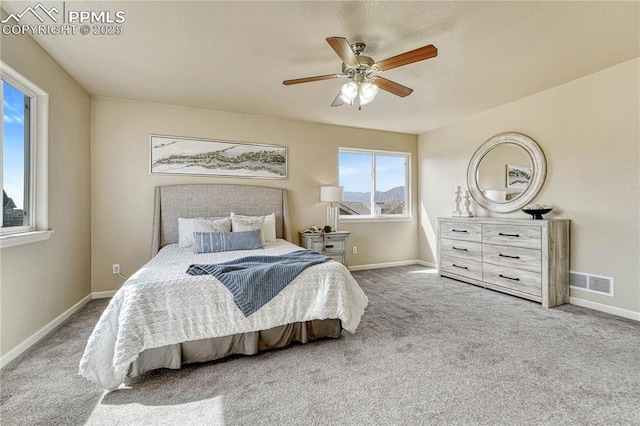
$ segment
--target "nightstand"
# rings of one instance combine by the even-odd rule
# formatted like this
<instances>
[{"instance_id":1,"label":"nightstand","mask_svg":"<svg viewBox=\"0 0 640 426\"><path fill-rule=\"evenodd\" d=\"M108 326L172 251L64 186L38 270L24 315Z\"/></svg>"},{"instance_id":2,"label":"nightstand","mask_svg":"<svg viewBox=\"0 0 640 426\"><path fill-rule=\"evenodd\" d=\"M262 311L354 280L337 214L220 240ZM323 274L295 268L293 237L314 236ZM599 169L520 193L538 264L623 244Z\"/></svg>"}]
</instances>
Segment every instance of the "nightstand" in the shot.
<instances>
[{"instance_id":1,"label":"nightstand","mask_svg":"<svg viewBox=\"0 0 640 426\"><path fill-rule=\"evenodd\" d=\"M299 232L300 240L300 245L304 248L314 250L323 253L346 266L347 266L347 256L348 240L350 233L349 231L335 231L337 232L325 233L324 236L324 241L322 233L311 233Z\"/></svg>"}]
</instances>

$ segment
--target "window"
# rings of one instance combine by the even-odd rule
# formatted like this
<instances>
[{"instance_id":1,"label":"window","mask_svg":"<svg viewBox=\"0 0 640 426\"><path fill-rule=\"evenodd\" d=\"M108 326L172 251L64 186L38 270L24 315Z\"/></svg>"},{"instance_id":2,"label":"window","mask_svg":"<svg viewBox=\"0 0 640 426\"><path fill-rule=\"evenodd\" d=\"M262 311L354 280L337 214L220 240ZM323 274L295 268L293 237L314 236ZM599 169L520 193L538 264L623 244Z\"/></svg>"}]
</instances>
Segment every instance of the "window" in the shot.
<instances>
[{"instance_id":1,"label":"window","mask_svg":"<svg viewBox=\"0 0 640 426\"><path fill-rule=\"evenodd\" d=\"M3 214L2 219L2 232L32 230L33 220L31 196L33 192L31 186L31 150L32 144L30 118L32 96L24 93L4 80L2 82L3 106L2 161Z\"/></svg>"},{"instance_id":2,"label":"window","mask_svg":"<svg viewBox=\"0 0 640 426\"><path fill-rule=\"evenodd\" d=\"M52 232L47 230L47 189L48 95L35 85L4 63L0 63L2 84L0 90L2 97L2 117L0 147L1 158L0 180L3 191L3 210L0 225L0 247L5 247L48 239Z\"/></svg>"},{"instance_id":3,"label":"window","mask_svg":"<svg viewBox=\"0 0 640 426\"><path fill-rule=\"evenodd\" d=\"M340 219L373 218L410 218L409 190L410 186L410 153L339 148L339 185L344 187L344 195L343 200L340 204Z\"/></svg>"}]
</instances>

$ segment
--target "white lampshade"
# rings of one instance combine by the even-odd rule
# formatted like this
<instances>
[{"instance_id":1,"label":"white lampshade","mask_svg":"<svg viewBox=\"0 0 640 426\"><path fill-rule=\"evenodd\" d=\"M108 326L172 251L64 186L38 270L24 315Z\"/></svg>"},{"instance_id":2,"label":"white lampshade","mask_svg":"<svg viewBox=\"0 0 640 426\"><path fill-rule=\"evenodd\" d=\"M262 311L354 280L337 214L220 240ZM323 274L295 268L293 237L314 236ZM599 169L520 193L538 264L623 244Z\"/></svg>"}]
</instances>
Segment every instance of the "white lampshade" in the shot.
<instances>
[{"instance_id":1,"label":"white lampshade","mask_svg":"<svg viewBox=\"0 0 640 426\"><path fill-rule=\"evenodd\" d=\"M320 194L320 201L325 202L338 202L343 200L343 186L322 186Z\"/></svg>"}]
</instances>

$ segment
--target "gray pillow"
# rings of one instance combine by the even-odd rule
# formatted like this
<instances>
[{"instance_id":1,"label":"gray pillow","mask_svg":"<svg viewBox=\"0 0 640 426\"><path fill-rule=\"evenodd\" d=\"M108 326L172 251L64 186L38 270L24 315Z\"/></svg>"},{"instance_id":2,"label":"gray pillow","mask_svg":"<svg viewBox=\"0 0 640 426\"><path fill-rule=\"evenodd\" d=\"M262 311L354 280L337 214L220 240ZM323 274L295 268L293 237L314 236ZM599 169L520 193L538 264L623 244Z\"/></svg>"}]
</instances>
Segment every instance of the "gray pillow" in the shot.
<instances>
[{"instance_id":1,"label":"gray pillow","mask_svg":"<svg viewBox=\"0 0 640 426\"><path fill-rule=\"evenodd\" d=\"M194 254L205 253L211 253L227 251L257 249L262 248L261 235L260 229L236 232L194 232Z\"/></svg>"}]
</instances>

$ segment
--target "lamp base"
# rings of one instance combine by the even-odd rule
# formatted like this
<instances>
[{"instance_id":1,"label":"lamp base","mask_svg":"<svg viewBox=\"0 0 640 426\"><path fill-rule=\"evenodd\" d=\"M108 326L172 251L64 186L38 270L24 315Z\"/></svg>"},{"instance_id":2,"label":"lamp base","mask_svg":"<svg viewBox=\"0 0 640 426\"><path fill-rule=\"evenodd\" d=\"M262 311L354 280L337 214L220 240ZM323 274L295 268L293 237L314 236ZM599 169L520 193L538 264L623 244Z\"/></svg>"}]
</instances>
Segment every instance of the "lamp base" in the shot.
<instances>
[{"instance_id":1,"label":"lamp base","mask_svg":"<svg viewBox=\"0 0 640 426\"><path fill-rule=\"evenodd\" d=\"M339 209L338 207L330 206L331 207L327 207L327 224L331 227L332 231L333 232L337 231L339 213Z\"/></svg>"}]
</instances>

